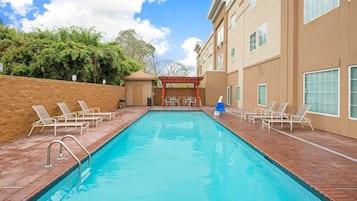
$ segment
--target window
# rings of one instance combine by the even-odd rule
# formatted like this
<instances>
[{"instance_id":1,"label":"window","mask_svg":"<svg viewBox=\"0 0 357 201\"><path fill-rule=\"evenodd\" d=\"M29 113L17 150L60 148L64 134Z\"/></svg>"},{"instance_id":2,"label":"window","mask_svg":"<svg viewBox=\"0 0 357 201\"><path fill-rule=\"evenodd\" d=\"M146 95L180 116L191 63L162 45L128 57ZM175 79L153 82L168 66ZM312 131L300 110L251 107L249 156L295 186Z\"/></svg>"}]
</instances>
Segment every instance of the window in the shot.
<instances>
[{"instance_id":1,"label":"window","mask_svg":"<svg viewBox=\"0 0 357 201\"><path fill-rule=\"evenodd\" d=\"M249 4L251 10L252 9L256 6L256 0L250 0L250 6Z\"/></svg>"},{"instance_id":2,"label":"window","mask_svg":"<svg viewBox=\"0 0 357 201\"><path fill-rule=\"evenodd\" d=\"M218 70L222 70L223 68L223 53L221 54L217 57L216 65L216 69Z\"/></svg>"},{"instance_id":3,"label":"window","mask_svg":"<svg viewBox=\"0 0 357 201\"><path fill-rule=\"evenodd\" d=\"M349 117L357 119L357 66L351 66L349 70L349 97Z\"/></svg>"},{"instance_id":4,"label":"window","mask_svg":"<svg viewBox=\"0 0 357 201\"><path fill-rule=\"evenodd\" d=\"M256 49L256 32L254 32L254 33L250 35L250 51L252 51Z\"/></svg>"},{"instance_id":5,"label":"window","mask_svg":"<svg viewBox=\"0 0 357 201\"><path fill-rule=\"evenodd\" d=\"M267 40L267 23L264 23L259 29L258 31L259 35L259 46L261 46L265 44L266 44Z\"/></svg>"},{"instance_id":6,"label":"window","mask_svg":"<svg viewBox=\"0 0 357 201\"><path fill-rule=\"evenodd\" d=\"M235 58L235 48L232 48L231 51L230 57L232 62L234 62Z\"/></svg>"},{"instance_id":7,"label":"window","mask_svg":"<svg viewBox=\"0 0 357 201\"><path fill-rule=\"evenodd\" d=\"M240 101L240 86L236 86L236 95L235 99L236 101Z\"/></svg>"},{"instance_id":8,"label":"window","mask_svg":"<svg viewBox=\"0 0 357 201\"><path fill-rule=\"evenodd\" d=\"M258 105L264 105L264 107L267 103L267 84L258 84Z\"/></svg>"},{"instance_id":9,"label":"window","mask_svg":"<svg viewBox=\"0 0 357 201\"><path fill-rule=\"evenodd\" d=\"M232 105L231 100L232 86L228 86L230 87L227 87L227 105Z\"/></svg>"},{"instance_id":10,"label":"window","mask_svg":"<svg viewBox=\"0 0 357 201\"><path fill-rule=\"evenodd\" d=\"M304 76L304 104L311 104L309 111L311 112L330 115L336 116L339 115L339 69L335 68L336 69L332 69L320 71L305 73Z\"/></svg>"},{"instance_id":11,"label":"window","mask_svg":"<svg viewBox=\"0 0 357 201\"><path fill-rule=\"evenodd\" d=\"M223 44L224 36L224 29L223 25L218 29L217 36L217 45L219 48L222 42Z\"/></svg>"},{"instance_id":12,"label":"window","mask_svg":"<svg viewBox=\"0 0 357 201\"><path fill-rule=\"evenodd\" d=\"M234 13L231 17L231 29L235 28L236 20L236 14Z\"/></svg>"},{"instance_id":13,"label":"window","mask_svg":"<svg viewBox=\"0 0 357 201\"><path fill-rule=\"evenodd\" d=\"M339 0L304 0L304 23L306 24L315 19L321 16L338 7L339 7Z\"/></svg>"}]
</instances>

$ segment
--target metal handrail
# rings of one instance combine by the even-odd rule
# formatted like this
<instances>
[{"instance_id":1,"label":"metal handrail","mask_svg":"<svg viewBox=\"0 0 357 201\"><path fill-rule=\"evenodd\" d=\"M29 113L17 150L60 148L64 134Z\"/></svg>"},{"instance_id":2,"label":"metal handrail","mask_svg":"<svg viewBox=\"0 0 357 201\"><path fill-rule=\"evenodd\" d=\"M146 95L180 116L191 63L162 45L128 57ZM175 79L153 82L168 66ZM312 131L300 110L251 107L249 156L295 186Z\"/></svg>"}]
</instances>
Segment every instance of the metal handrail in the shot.
<instances>
[{"instance_id":1,"label":"metal handrail","mask_svg":"<svg viewBox=\"0 0 357 201\"><path fill-rule=\"evenodd\" d=\"M63 141L65 140L63 139L69 138L73 139L81 148L88 156L88 166L90 169L91 165L91 155L87 149L79 142L77 138L76 138L72 135L66 135L60 140ZM63 150L61 145L60 147L58 159L60 160L63 159L63 152L62 154Z\"/></svg>"},{"instance_id":2,"label":"metal handrail","mask_svg":"<svg viewBox=\"0 0 357 201\"><path fill-rule=\"evenodd\" d=\"M79 142L77 138L76 138L72 135L66 135L60 140L55 140L51 142L48 146L47 155L47 162L45 167L48 168L52 166L51 163L51 149L52 145L58 143L60 147L59 150L59 154L57 158L58 160L62 160L64 158L63 155L63 146L67 151L78 164L78 184L80 184L82 180L82 166L81 162L78 158L68 147L64 142L64 139L69 138L70 138L75 141L88 156L88 168L83 175L87 175L89 173L91 165L91 155L83 145Z\"/></svg>"},{"instance_id":3,"label":"metal handrail","mask_svg":"<svg viewBox=\"0 0 357 201\"><path fill-rule=\"evenodd\" d=\"M79 159L75 155L64 143L63 141L59 140L54 140L48 145L47 154L47 162L45 167L48 168L50 168L52 166L50 161L51 159L51 149L52 145L57 143L60 144L60 147L64 147L67 151L72 157L72 158L76 160L78 164L78 172L79 184L81 181L81 163Z\"/></svg>"}]
</instances>

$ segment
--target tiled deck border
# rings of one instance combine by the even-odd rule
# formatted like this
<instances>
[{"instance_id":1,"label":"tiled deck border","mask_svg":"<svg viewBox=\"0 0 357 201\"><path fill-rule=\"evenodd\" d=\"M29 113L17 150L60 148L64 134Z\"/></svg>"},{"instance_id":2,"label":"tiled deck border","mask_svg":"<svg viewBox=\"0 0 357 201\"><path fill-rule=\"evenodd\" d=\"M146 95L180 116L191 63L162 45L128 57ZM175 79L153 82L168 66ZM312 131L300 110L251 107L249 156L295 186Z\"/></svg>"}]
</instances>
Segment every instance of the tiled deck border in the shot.
<instances>
[{"instance_id":1,"label":"tiled deck border","mask_svg":"<svg viewBox=\"0 0 357 201\"><path fill-rule=\"evenodd\" d=\"M308 128L302 129L296 126L292 133L284 128L285 135L275 131L269 132L258 125L251 124L241 119L232 112L227 112L218 117L214 117L212 107L203 107L202 110L214 118L264 154L272 160L318 191L332 200L344 201L351 200L357 200L357 162L352 160L357 158L357 140L321 131L312 131ZM65 133L59 133L59 137L54 137L49 129L46 135L34 133L34 136L15 139L4 143L0 143L0 200L25 200L38 192L76 164L69 157L66 162L54 162L54 168L47 169L43 167L46 160L46 149L51 140L61 138ZM89 132L81 136L77 133L73 133L90 152L94 151L149 110L185 110L193 108L171 107L158 107L133 107L117 110L117 119L110 122L105 122L97 128L91 128ZM349 156L351 160L335 154L339 153ZM317 146L325 147L337 153L331 152ZM84 158L85 154L79 154L79 158ZM73 152L81 153L79 148ZM297 137L304 140L298 140L292 137ZM311 143L317 144L318 146L312 145Z\"/></svg>"}]
</instances>

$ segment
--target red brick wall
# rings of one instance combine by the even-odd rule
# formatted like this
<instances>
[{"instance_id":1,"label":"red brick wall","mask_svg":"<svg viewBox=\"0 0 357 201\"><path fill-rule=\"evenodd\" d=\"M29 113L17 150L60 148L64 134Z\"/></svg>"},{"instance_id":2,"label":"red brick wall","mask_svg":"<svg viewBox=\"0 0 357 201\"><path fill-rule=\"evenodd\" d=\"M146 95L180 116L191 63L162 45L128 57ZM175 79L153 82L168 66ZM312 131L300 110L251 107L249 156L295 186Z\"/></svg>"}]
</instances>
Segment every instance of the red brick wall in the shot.
<instances>
[{"instance_id":1,"label":"red brick wall","mask_svg":"<svg viewBox=\"0 0 357 201\"><path fill-rule=\"evenodd\" d=\"M76 100L84 100L89 107L99 107L103 111L112 111L117 108L118 100L121 98L125 98L125 87L106 85L54 80L31 78L12 76L8 76L0 75L0 142L8 140L17 136L26 135L31 128L32 123L39 119L31 105L44 105L51 116L61 115L61 112L56 103L59 102L65 102L72 111L81 110Z\"/></svg>"}]
</instances>

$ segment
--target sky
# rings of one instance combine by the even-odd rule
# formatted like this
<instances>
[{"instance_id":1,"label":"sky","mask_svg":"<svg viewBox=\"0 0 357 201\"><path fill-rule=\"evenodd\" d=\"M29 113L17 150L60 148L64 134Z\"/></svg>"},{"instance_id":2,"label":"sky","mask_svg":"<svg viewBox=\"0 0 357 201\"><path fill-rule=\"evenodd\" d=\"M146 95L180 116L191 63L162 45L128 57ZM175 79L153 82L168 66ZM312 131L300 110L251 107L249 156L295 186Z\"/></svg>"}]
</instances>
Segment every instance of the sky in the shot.
<instances>
[{"instance_id":1,"label":"sky","mask_svg":"<svg viewBox=\"0 0 357 201\"><path fill-rule=\"evenodd\" d=\"M146 41L154 45L156 49L156 55L159 60L169 60L178 61L190 67L196 67L196 54L194 51L194 46L197 41L205 42L208 38L212 30L213 26L207 17L209 9L211 5L211 0L0 0L0 18L4 24L25 32L31 31L34 27L38 28L49 29L60 27L77 26L89 28L94 27L96 31L102 33L103 37L103 41L113 41L121 30L133 29Z\"/></svg>"}]
</instances>

